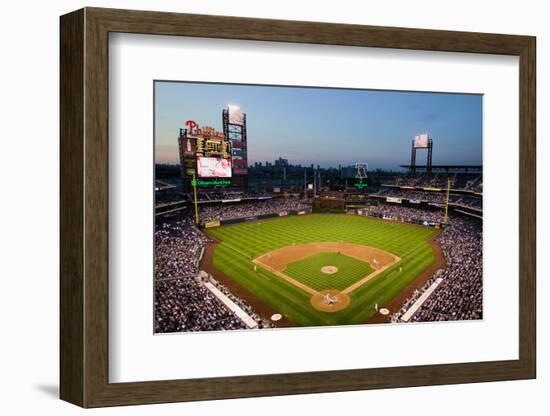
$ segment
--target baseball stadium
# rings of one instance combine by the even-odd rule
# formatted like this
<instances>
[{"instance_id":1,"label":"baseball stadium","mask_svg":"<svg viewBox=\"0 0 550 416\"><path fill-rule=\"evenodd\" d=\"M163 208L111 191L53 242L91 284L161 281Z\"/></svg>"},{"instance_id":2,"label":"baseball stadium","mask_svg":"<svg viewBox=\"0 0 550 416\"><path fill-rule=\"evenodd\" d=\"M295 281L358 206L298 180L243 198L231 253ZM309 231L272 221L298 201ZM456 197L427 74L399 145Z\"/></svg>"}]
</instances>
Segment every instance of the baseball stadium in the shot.
<instances>
[{"instance_id":1,"label":"baseball stadium","mask_svg":"<svg viewBox=\"0 0 550 416\"><path fill-rule=\"evenodd\" d=\"M220 128L206 126L193 119L183 119L172 137L177 160L172 163L160 163L157 155L155 166L154 333L341 325L449 321L482 319L483 292L482 283L482 164L460 163L433 164L439 138L424 132L400 139L401 150L408 153L408 161L391 169L369 169L369 157L326 166L294 162L280 156L272 161L254 162L254 136L249 128L249 114L236 105L226 105L219 114Z\"/></svg>"}]
</instances>

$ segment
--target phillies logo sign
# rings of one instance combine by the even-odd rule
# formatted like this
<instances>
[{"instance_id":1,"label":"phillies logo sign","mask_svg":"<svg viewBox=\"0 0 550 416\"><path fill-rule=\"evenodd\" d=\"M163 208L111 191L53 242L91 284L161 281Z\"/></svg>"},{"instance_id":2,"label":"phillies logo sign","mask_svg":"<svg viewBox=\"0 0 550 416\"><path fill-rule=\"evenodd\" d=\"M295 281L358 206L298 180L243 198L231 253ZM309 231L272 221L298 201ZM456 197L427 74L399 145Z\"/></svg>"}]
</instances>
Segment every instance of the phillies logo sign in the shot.
<instances>
[{"instance_id":1,"label":"phillies logo sign","mask_svg":"<svg viewBox=\"0 0 550 416\"><path fill-rule=\"evenodd\" d=\"M224 139L224 136L222 132L217 131L213 128L209 127L200 127L195 121L191 120L187 120L185 123L188 129L189 134L197 136L203 136L213 138Z\"/></svg>"}]
</instances>

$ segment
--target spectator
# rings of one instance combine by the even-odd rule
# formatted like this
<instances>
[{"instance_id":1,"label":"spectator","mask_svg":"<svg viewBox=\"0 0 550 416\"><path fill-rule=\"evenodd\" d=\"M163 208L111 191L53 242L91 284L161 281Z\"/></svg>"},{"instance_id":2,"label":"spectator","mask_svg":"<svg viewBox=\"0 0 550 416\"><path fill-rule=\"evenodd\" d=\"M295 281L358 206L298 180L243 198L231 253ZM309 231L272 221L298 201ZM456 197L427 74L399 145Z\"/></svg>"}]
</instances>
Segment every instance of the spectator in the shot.
<instances>
[{"instance_id":1,"label":"spectator","mask_svg":"<svg viewBox=\"0 0 550 416\"><path fill-rule=\"evenodd\" d=\"M233 204L221 204L201 206L199 216L201 223L204 223L217 220L223 220L270 214L286 211L294 211L301 210L311 207L298 198L278 198L276 199L260 200L250 201L245 203Z\"/></svg>"}]
</instances>

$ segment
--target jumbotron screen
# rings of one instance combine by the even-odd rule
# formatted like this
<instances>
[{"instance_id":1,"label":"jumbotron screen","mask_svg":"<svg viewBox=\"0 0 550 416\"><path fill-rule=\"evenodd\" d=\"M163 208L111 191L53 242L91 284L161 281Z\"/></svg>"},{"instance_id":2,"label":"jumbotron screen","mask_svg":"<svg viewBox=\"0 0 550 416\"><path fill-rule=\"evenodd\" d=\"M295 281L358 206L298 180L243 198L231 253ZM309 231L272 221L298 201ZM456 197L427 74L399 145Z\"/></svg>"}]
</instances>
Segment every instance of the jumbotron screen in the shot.
<instances>
[{"instance_id":1,"label":"jumbotron screen","mask_svg":"<svg viewBox=\"0 0 550 416\"><path fill-rule=\"evenodd\" d=\"M428 146L428 141L429 137L428 134L421 134L414 137L414 147L417 148L427 148Z\"/></svg>"},{"instance_id":2,"label":"jumbotron screen","mask_svg":"<svg viewBox=\"0 0 550 416\"><path fill-rule=\"evenodd\" d=\"M200 157L200 155L197 159L197 172L199 178L228 178L232 176L232 169L231 160L222 158L210 157Z\"/></svg>"},{"instance_id":3,"label":"jumbotron screen","mask_svg":"<svg viewBox=\"0 0 550 416\"><path fill-rule=\"evenodd\" d=\"M241 127L244 123L244 115L242 111L241 111L239 107L231 105L228 106L229 114L229 123L232 124L241 125Z\"/></svg>"}]
</instances>

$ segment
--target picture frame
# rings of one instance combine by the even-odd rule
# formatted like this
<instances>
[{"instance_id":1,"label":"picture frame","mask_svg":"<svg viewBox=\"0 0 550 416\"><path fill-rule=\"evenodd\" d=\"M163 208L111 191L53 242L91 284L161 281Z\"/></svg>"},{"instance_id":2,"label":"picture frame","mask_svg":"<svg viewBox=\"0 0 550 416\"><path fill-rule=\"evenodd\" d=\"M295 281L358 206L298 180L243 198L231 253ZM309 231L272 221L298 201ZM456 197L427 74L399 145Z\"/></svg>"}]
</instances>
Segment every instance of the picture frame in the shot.
<instances>
[{"instance_id":1,"label":"picture frame","mask_svg":"<svg viewBox=\"0 0 550 416\"><path fill-rule=\"evenodd\" d=\"M60 17L60 316L60 396L62 400L84 407L95 407L343 391L528 379L536 378L536 88L536 38L525 36L293 21L93 8L85 8ZM510 55L519 57L519 197L519 359L515 360L340 370L120 383L109 383L108 318L109 314L108 231L109 218L108 209L108 122L109 65L108 36L112 32L261 41L469 53Z\"/></svg>"}]
</instances>

